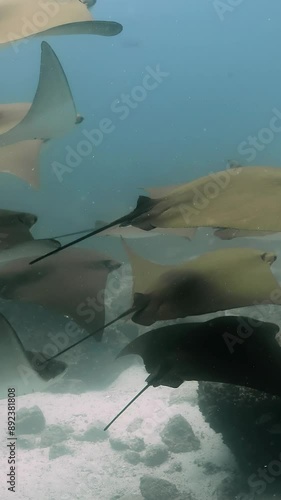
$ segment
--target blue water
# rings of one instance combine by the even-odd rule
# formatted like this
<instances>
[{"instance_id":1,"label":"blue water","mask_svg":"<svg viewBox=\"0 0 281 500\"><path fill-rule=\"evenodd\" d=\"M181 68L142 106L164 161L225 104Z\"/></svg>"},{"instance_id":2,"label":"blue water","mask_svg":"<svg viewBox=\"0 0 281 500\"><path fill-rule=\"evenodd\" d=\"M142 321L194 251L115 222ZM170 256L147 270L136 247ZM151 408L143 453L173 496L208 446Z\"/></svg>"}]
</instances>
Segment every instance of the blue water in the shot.
<instances>
[{"instance_id":1,"label":"blue water","mask_svg":"<svg viewBox=\"0 0 281 500\"><path fill-rule=\"evenodd\" d=\"M78 112L84 116L84 122L62 139L52 141L42 149L40 172L41 187L37 192L21 180L5 174L1 175L1 204L3 208L30 210L40 216L33 234L43 237L92 226L96 219L110 220L125 213L135 202L142 186L174 184L190 180L209 172L224 168L229 158L245 164L280 165L281 134L275 134L273 141L257 153L254 161L248 162L248 156L239 154L238 144L268 125L273 115L272 108L281 108L280 22L281 6L279 0L244 0L220 19L215 7L215 1L201 0L176 0L170 3L159 0L109 0L98 2L92 10L95 19L120 21L124 28L120 35L108 38L95 36L49 37L47 41L56 53L64 69L73 93ZM17 55L12 48L0 50L1 67L0 92L2 102L31 102L38 82L41 40L37 38L22 44ZM110 118L115 129L70 173L66 173L60 183L51 167L54 160L65 164L66 146L75 149L83 137L82 130L97 128L102 118ZM148 65L154 69L157 65L169 75L121 121L120 114L112 111L113 102L132 92L135 86L141 85Z\"/></svg>"}]
</instances>

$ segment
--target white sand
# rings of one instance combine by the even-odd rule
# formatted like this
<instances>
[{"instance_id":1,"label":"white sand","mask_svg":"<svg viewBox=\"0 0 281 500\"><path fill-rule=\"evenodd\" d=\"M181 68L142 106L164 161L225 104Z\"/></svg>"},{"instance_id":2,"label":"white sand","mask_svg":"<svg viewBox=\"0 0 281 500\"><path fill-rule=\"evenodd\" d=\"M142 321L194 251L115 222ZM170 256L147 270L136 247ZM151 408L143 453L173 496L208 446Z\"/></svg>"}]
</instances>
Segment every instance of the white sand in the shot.
<instances>
[{"instance_id":1,"label":"white sand","mask_svg":"<svg viewBox=\"0 0 281 500\"><path fill-rule=\"evenodd\" d=\"M93 443L74 440L72 433L64 443L72 449L74 455L66 455L49 461L49 448L41 448L29 450L17 449L17 464L16 468L17 480L16 493L8 492L6 481L8 453L6 435L6 401L0 401L1 430L0 439L0 500L12 499L29 500L73 500L110 500L115 494L124 495L133 500L136 495L140 495L139 487L140 477L145 473L174 482L180 491L192 491L198 500L210 499L221 481L228 475L227 469L235 469L235 462L227 447L223 445L220 435L215 434L204 421L196 403L196 383L185 383L184 387L189 395L189 402L168 406L169 396L177 390L164 387L158 388L149 388L112 426L108 431L112 437L134 436L143 437L146 444L161 443L159 432L171 416L180 413L188 420L201 443L201 449L195 452L172 454L170 460L158 467L148 467L143 464L133 465L126 462L122 456L123 452L113 450L108 441ZM99 420L106 425L121 409L144 385L147 374L143 367L132 367L123 373L106 391L94 392L78 395L35 394L19 397L17 401L18 408L38 405L44 414L47 424L67 424L72 426L75 434L85 431L89 425ZM197 463L210 462L221 467L223 471L209 476ZM141 428L131 434L126 431L127 427L137 416L144 419ZM174 461L181 461L183 471L170 474L165 472Z\"/></svg>"}]
</instances>

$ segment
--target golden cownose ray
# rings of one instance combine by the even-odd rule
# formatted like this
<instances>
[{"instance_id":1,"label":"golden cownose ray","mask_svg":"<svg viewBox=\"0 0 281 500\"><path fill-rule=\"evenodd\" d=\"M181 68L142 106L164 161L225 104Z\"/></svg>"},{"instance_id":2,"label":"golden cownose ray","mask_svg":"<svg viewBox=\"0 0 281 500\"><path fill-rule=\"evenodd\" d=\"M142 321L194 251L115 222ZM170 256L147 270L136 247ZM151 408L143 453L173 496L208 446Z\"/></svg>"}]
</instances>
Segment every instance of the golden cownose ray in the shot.
<instances>
[{"instance_id":1,"label":"golden cownose ray","mask_svg":"<svg viewBox=\"0 0 281 500\"><path fill-rule=\"evenodd\" d=\"M0 399L8 399L8 388L15 388L15 397L45 390L52 382L55 377L62 377L67 367L66 363L60 362L51 362L46 366L42 366L41 360L44 360L44 354L37 352L32 352L26 350L12 326L4 316L0 313Z\"/></svg>"},{"instance_id":2,"label":"golden cownose ray","mask_svg":"<svg viewBox=\"0 0 281 500\"><path fill-rule=\"evenodd\" d=\"M35 267L29 267L29 258L23 258L1 265L0 270L0 295L2 299L38 304L45 308L68 317L78 325L88 331L92 331L103 328L105 316L104 303L104 294L109 273L119 268L121 264L105 255L89 249L79 249L75 248L68 250L65 254L61 254ZM70 324L70 338L75 337L75 331L79 338L79 329Z\"/></svg>"},{"instance_id":3,"label":"golden cownose ray","mask_svg":"<svg viewBox=\"0 0 281 500\"><path fill-rule=\"evenodd\" d=\"M133 281L133 303L132 307L135 311L132 317L133 322L144 325L150 325L158 321L175 319L215 312L267 302L281 304L281 289L269 266L276 260L275 254L249 248L234 248L211 251L181 264L167 266L154 263L143 258L135 253L127 244L123 243L128 255L132 267Z\"/></svg>"},{"instance_id":4,"label":"golden cownose ray","mask_svg":"<svg viewBox=\"0 0 281 500\"><path fill-rule=\"evenodd\" d=\"M58 138L68 133L76 124L81 122L83 118L77 114L71 91L64 71L55 53L47 43L43 42L41 46L41 63L39 81L33 103L0 104L0 171L15 175L23 179L35 188L39 188L39 179L38 170L40 150L42 143L52 138Z\"/></svg>"},{"instance_id":5,"label":"golden cownose ray","mask_svg":"<svg viewBox=\"0 0 281 500\"><path fill-rule=\"evenodd\" d=\"M17 47L20 43L27 42L29 37L38 36L77 35L81 35L85 34L90 35L113 36L119 34L122 30L122 25L116 22L106 21L95 21L92 16L87 7L87 2L83 2L78 0L53 0L49 1L43 0L0 0L0 47L10 44Z\"/></svg>"},{"instance_id":6,"label":"golden cownose ray","mask_svg":"<svg viewBox=\"0 0 281 500\"><path fill-rule=\"evenodd\" d=\"M281 397L280 376L281 348L275 337L279 330L278 326L272 323L263 322L253 318L234 316L225 316L200 323L192 323L172 325L149 331L132 341L119 353L118 358L128 355L137 355L141 357L149 375L146 380L147 384L103 430L107 430L132 402L150 386L157 387L161 385L176 388L186 381L204 381L224 383L247 387Z\"/></svg>"},{"instance_id":7,"label":"golden cownose ray","mask_svg":"<svg viewBox=\"0 0 281 500\"><path fill-rule=\"evenodd\" d=\"M158 227L199 227L228 228L250 231L275 232L281 231L281 219L279 215L281 207L281 200L279 194L281 186L281 169L272 167L238 167L214 173L178 187L168 192L164 198L156 200L155 205L146 213L142 214L133 221L132 225L139 227L143 225L149 230L149 226Z\"/></svg>"},{"instance_id":8,"label":"golden cownose ray","mask_svg":"<svg viewBox=\"0 0 281 500\"><path fill-rule=\"evenodd\" d=\"M217 172L171 189L165 187L165 196L155 199L148 197L140 196L135 209L128 214L114 221L103 228L98 229L61 247L53 253L60 251L92 236L117 225L126 226L131 225L147 231L157 228L190 228L209 227L223 229L234 229L253 232L259 231L264 232L281 232L281 198L280 194L281 188L281 169L270 167L251 167L230 168L223 171ZM31 262L31 264L43 259L52 254L52 252Z\"/></svg>"},{"instance_id":9,"label":"golden cownose ray","mask_svg":"<svg viewBox=\"0 0 281 500\"><path fill-rule=\"evenodd\" d=\"M100 334L105 328L130 315L133 322L147 326L159 321L171 320L249 306L256 306L260 304L281 304L281 289L270 269L271 264L276 260L275 254L248 248L239 248L218 250L207 253L178 265L168 266L154 263L143 258L134 253L127 244L123 242L129 257L132 268L133 280L133 303L130 308L98 330L73 344L50 359L55 358L96 334L101 338Z\"/></svg>"}]
</instances>

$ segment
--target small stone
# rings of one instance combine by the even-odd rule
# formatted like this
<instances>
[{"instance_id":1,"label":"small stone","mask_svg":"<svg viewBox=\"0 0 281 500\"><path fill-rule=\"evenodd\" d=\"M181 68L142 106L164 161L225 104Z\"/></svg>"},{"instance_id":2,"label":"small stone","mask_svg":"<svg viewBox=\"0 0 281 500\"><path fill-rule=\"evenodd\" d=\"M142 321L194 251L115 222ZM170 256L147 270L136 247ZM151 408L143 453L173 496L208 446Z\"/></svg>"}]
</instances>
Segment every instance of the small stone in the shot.
<instances>
[{"instance_id":1,"label":"small stone","mask_svg":"<svg viewBox=\"0 0 281 500\"><path fill-rule=\"evenodd\" d=\"M82 441L86 441L93 442L93 443L103 441L107 439L108 439L108 433L103 430L100 425L92 425L80 436L75 438Z\"/></svg>"},{"instance_id":2,"label":"small stone","mask_svg":"<svg viewBox=\"0 0 281 500\"><path fill-rule=\"evenodd\" d=\"M223 479L216 489L216 500L231 500L237 498L237 495L240 493L241 489L241 483L240 478L235 475L231 476L229 476Z\"/></svg>"},{"instance_id":3,"label":"small stone","mask_svg":"<svg viewBox=\"0 0 281 500\"><path fill-rule=\"evenodd\" d=\"M130 450L126 450L123 456L125 460L129 463L133 465L137 465L140 462L141 458L139 454L139 453Z\"/></svg>"},{"instance_id":4,"label":"small stone","mask_svg":"<svg viewBox=\"0 0 281 500\"><path fill-rule=\"evenodd\" d=\"M172 483L166 480L147 475L145 475L140 478L140 490L142 495L145 500L173 500L177 498L180 494L180 493L176 486Z\"/></svg>"},{"instance_id":5,"label":"small stone","mask_svg":"<svg viewBox=\"0 0 281 500\"><path fill-rule=\"evenodd\" d=\"M17 447L23 449L33 449L37 447L36 440L35 436L22 436L17 438Z\"/></svg>"},{"instance_id":6,"label":"small stone","mask_svg":"<svg viewBox=\"0 0 281 500\"><path fill-rule=\"evenodd\" d=\"M41 447L48 447L54 444L55 444L59 443L68 439L68 429L63 426L57 425L53 424L55 425L49 425L43 432L41 436L40 448Z\"/></svg>"},{"instance_id":7,"label":"small stone","mask_svg":"<svg viewBox=\"0 0 281 500\"><path fill-rule=\"evenodd\" d=\"M211 475L215 474L222 471L221 467L220 467L216 465L211 462L206 462L202 464L203 469L206 474Z\"/></svg>"},{"instance_id":8,"label":"small stone","mask_svg":"<svg viewBox=\"0 0 281 500\"><path fill-rule=\"evenodd\" d=\"M45 418L41 410L38 406L34 406L31 408L22 408L18 410L16 420L16 431L17 435L22 434L36 434L41 432L45 428L46 424Z\"/></svg>"},{"instance_id":9,"label":"small stone","mask_svg":"<svg viewBox=\"0 0 281 500\"><path fill-rule=\"evenodd\" d=\"M110 438L109 441L110 444L113 449L117 451L122 451L128 449L129 447L128 443L127 443L123 440L119 438Z\"/></svg>"},{"instance_id":10,"label":"small stone","mask_svg":"<svg viewBox=\"0 0 281 500\"><path fill-rule=\"evenodd\" d=\"M171 474L177 472L181 472L182 470L182 464L180 462L176 461L175 461L171 463L168 469L165 470L165 472Z\"/></svg>"},{"instance_id":11,"label":"small stone","mask_svg":"<svg viewBox=\"0 0 281 500\"><path fill-rule=\"evenodd\" d=\"M59 444L61 443L57 444L53 444L50 448L49 453L49 460L55 459L61 456L66 455L71 455L72 453L71 449L64 444Z\"/></svg>"},{"instance_id":12,"label":"small stone","mask_svg":"<svg viewBox=\"0 0 281 500\"><path fill-rule=\"evenodd\" d=\"M130 449L134 451L139 452L143 451L145 448L145 443L143 438L135 437L133 438L131 438L128 443Z\"/></svg>"},{"instance_id":13,"label":"small stone","mask_svg":"<svg viewBox=\"0 0 281 500\"><path fill-rule=\"evenodd\" d=\"M168 422L160 434L162 440L167 446L169 450L174 453L180 453L187 452L196 451L200 449L200 441L195 435L190 424L187 421L182 415L178 414L170 418Z\"/></svg>"},{"instance_id":14,"label":"small stone","mask_svg":"<svg viewBox=\"0 0 281 500\"><path fill-rule=\"evenodd\" d=\"M152 445L147 448L145 454L142 459L143 463L147 466L158 466L164 463L168 458L168 450L166 446L161 444L157 445Z\"/></svg>"},{"instance_id":15,"label":"small stone","mask_svg":"<svg viewBox=\"0 0 281 500\"><path fill-rule=\"evenodd\" d=\"M127 428L127 432L134 432L140 429L142 424L143 420L142 418L135 418L128 426Z\"/></svg>"}]
</instances>

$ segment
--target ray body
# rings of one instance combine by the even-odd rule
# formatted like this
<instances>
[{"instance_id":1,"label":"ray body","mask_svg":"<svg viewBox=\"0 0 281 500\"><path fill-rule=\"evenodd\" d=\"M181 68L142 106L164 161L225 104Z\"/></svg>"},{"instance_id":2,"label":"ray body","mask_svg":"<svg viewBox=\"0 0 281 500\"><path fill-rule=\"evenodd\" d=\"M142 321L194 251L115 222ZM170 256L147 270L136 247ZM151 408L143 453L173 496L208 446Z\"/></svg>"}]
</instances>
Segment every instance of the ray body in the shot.
<instances>
[{"instance_id":1,"label":"ray body","mask_svg":"<svg viewBox=\"0 0 281 500\"><path fill-rule=\"evenodd\" d=\"M162 385L176 388L185 381L204 381L219 382L249 387L276 395L281 396L281 388L279 382L281 367L281 348L275 337L279 330L277 325L250 318L237 316L226 316L199 323L191 323L168 326L147 332L134 340L122 350L118 357L132 354L141 356L146 369L150 375L150 380L155 377L151 384L155 387ZM157 373L162 375L157 377Z\"/></svg>"},{"instance_id":2,"label":"ray body","mask_svg":"<svg viewBox=\"0 0 281 500\"><path fill-rule=\"evenodd\" d=\"M108 276L111 271L119 268L121 264L111 259L107 256L88 249L78 249L74 248L35 267L29 267L29 258L18 259L3 265L0 269L0 295L3 299L34 303L66 316L88 331L93 331L104 326L104 293Z\"/></svg>"},{"instance_id":3,"label":"ray body","mask_svg":"<svg viewBox=\"0 0 281 500\"><path fill-rule=\"evenodd\" d=\"M252 166L231 168L217 172L171 189L165 188L166 195L156 199L140 196L136 207L132 212L117 219L105 227L94 230L88 234L61 247L58 252L103 231L115 226L126 226L130 225L148 231L158 228L191 228L208 227L224 229L233 229L254 232L259 231L261 235L265 233L281 231L281 172L280 168ZM45 259L48 255L41 256L40 260Z\"/></svg>"},{"instance_id":4,"label":"ray body","mask_svg":"<svg viewBox=\"0 0 281 500\"><path fill-rule=\"evenodd\" d=\"M280 329L277 325L246 317L234 316L227 316L213 319L206 322L172 325L150 331L133 340L120 352L117 358L129 355L136 355L141 357L149 375L146 380L146 385L136 395L111 421L103 430L107 430L128 407L151 386L156 387L163 385L177 389L184 381L204 381L236 385L254 389L281 397L281 390L279 382L281 348L275 337Z\"/></svg>"},{"instance_id":5,"label":"ray body","mask_svg":"<svg viewBox=\"0 0 281 500\"><path fill-rule=\"evenodd\" d=\"M168 320L221 311L264 303L272 303L281 304L281 289L269 266L277 259L274 254L248 248L235 248L212 251L176 266L167 266L156 264L141 257L134 252L124 243L132 268L134 284L133 289L134 298L133 305L136 310L132 318L134 322L144 325L150 325L157 321Z\"/></svg>"},{"instance_id":6,"label":"ray body","mask_svg":"<svg viewBox=\"0 0 281 500\"><path fill-rule=\"evenodd\" d=\"M49 363L47 367L38 367L38 362L44 358L41 353L26 351L12 326L2 314L0 314L0 399L7 399L8 388L15 388L15 393L16 397L34 392L44 391L52 382L55 377L57 379L63 376L67 366L66 363L53 361Z\"/></svg>"},{"instance_id":7,"label":"ray body","mask_svg":"<svg viewBox=\"0 0 281 500\"><path fill-rule=\"evenodd\" d=\"M48 2L43 0L5 0L0 0L0 46L21 41L36 36L72 35L75 34L93 34L105 36L113 36L118 34L122 31L122 27L119 23L103 21L94 21L92 16L85 3L78 0L53 0Z\"/></svg>"}]
</instances>

